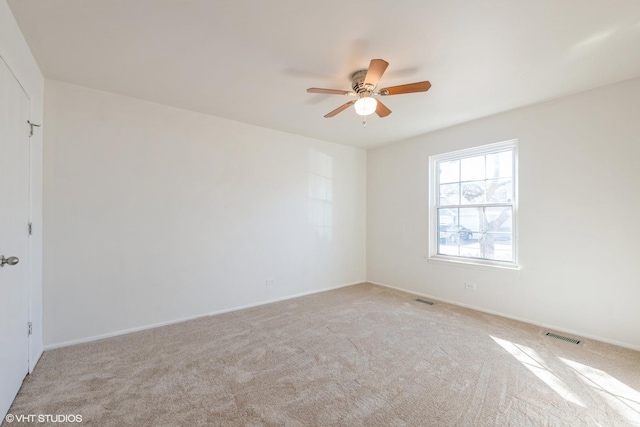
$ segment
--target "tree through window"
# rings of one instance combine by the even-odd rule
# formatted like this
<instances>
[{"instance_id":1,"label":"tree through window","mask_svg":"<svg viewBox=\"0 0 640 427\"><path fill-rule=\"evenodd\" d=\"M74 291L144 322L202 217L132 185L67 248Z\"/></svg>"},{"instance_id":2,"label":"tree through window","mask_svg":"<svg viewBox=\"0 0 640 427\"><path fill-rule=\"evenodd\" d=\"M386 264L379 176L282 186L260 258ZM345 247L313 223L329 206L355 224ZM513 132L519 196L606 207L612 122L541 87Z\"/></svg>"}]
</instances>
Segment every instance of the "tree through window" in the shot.
<instances>
[{"instance_id":1,"label":"tree through window","mask_svg":"<svg viewBox=\"0 0 640 427\"><path fill-rule=\"evenodd\" d=\"M460 257L492 264L516 264L516 252L514 236L516 217L516 141L510 141L431 157L432 195L432 228L435 251L432 255L445 257Z\"/></svg>"}]
</instances>

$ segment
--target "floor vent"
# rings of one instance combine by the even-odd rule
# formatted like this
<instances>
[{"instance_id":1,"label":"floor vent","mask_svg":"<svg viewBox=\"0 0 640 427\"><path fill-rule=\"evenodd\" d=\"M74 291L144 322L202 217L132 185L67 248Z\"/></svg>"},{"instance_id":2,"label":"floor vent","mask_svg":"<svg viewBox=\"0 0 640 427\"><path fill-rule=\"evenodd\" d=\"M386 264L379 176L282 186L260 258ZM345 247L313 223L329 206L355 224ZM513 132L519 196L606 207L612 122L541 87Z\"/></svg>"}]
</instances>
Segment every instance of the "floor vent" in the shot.
<instances>
[{"instance_id":1,"label":"floor vent","mask_svg":"<svg viewBox=\"0 0 640 427\"><path fill-rule=\"evenodd\" d=\"M435 305L435 303L431 301L426 300L418 298L418 299L414 300L417 302L423 303L429 305Z\"/></svg>"},{"instance_id":2,"label":"floor vent","mask_svg":"<svg viewBox=\"0 0 640 427\"><path fill-rule=\"evenodd\" d=\"M560 335L548 331L543 333L543 335L560 340L577 345L581 345L585 342L582 340L580 340Z\"/></svg>"}]
</instances>

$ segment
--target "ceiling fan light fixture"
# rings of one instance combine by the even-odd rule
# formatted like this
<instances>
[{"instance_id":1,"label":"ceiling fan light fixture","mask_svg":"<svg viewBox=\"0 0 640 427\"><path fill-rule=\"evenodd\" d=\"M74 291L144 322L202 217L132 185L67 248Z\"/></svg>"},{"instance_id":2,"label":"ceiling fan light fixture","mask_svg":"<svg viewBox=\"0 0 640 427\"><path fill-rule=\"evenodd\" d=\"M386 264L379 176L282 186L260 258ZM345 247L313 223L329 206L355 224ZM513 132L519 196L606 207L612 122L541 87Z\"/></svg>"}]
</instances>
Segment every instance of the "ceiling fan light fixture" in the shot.
<instances>
[{"instance_id":1,"label":"ceiling fan light fixture","mask_svg":"<svg viewBox=\"0 0 640 427\"><path fill-rule=\"evenodd\" d=\"M369 115L375 112L377 107L377 100L370 96L361 97L355 102L354 107L355 110L358 115L365 116Z\"/></svg>"}]
</instances>

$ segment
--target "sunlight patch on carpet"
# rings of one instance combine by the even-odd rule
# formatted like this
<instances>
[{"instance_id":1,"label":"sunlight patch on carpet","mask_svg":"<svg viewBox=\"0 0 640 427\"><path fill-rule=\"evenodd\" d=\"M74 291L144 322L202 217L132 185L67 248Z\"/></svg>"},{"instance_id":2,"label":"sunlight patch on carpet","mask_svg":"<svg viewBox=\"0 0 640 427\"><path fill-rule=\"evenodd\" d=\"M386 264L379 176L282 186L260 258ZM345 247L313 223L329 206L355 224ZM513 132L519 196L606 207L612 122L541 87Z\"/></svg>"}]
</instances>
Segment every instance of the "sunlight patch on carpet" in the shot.
<instances>
[{"instance_id":1,"label":"sunlight patch on carpet","mask_svg":"<svg viewBox=\"0 0 640 427\"><path fill-rule=\"evenodd\" d=\"M640 392L630 387L603 371L577 362L559 357L560 360L576 371L580 379L593 389L615 410L623 416L637 425L640 425Z\"/></svg>"},{"instance_id":2,"label":"sunlight patch on carpet","mask_svg":"<svg viewBox=\"0 0 640 427\"><path fill-rule=\"evenodd\" d=\"M525 366L531 372L535 375L560 396L566 400L582 407L586 408L586 406L566 385L562 380L547 367L544 361L535 350L528 347L495 337L491 336L492 339Z\"/></svg>"}]
</instances>

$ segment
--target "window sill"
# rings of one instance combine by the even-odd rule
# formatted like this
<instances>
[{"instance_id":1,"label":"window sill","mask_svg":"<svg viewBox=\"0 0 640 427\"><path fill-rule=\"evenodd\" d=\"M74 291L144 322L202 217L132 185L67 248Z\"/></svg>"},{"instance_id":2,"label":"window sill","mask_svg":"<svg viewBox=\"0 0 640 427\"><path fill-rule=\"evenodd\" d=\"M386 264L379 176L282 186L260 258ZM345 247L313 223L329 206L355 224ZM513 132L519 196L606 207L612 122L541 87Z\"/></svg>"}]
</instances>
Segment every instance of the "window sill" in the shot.
<instances>
[{"instance_id":1,"label":"window sill","mask_svg":"<svg viewBox=\"0 0 640 427\"><path fill-rule=\"evenodd\" d=\"M438 255L439 256L425 257L426 262L442 265L457 267L487 270L493 270L504 271L519 274L522 269L521 265L509 264L508 265L502 264L497 264L486 262L463 259L452 258Z\"/></svg>"}]
</instances>

